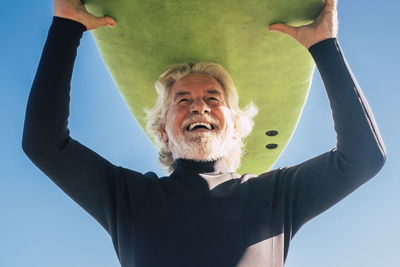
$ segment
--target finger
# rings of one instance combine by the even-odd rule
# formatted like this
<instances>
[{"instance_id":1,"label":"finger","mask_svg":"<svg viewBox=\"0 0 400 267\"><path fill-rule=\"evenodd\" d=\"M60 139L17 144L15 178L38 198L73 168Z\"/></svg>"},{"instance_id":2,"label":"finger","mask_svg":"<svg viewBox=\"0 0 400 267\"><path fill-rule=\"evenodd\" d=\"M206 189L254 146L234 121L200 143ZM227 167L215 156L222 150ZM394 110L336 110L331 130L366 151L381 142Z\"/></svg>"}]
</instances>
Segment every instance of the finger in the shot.
<instances>
[{"instance_id":1,"label":"finger","mask_svg":"<svg viewBox=\"0 0 400 267\"><path fill-rule=\"evenodd\" d=\"M103 16L105 17L98 17L96 18L96 22L99 27L104 26L108 26L115 27L116 25L116 21L112 18L108 16Z\"/></svg>"},{"instance_id":2,"label":"finger","mask_svg":"<svg viewBox=\"0 0 400 267\"><path fill-rule=\"evenodd\" d=\"M297 33L297 31L296 27L295 27L281 23L276 23L278 24L274 24L269 27L270 31L279 31L283 33L287 34L293 37L295 37Z\"/></svg>"},{"instance_id":3,"label":"finger","mask_svg":"<svg viewBox=\"0 0 400 267\"><path fill-rule=\"evenodd\" d=\"M104 22L104 26L110 26L115 27L117 23L116 22L113 18L108 16L105 16L102 18Z\"/></svg>"},{"instance_id":4,"label":"finger","mask_svg":"<svg viewBox=\"0 0 400 267\"><path fill-rule=\"evenodd\" d=\"M325 6L333 8L336 8L337 6L337 4L338 0L325 0Z\"/></svg>"}]
</instances>

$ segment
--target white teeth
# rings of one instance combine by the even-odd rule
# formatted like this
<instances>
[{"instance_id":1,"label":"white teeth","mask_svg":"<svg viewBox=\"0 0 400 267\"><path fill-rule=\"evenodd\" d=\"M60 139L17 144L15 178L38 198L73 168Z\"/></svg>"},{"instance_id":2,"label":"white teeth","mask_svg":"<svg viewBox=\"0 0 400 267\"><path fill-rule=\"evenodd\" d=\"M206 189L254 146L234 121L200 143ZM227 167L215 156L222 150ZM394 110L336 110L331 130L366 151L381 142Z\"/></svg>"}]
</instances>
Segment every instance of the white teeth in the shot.
<instances>
[{"instance_id":1,"label":"white teeth","mask_svg":"<svg viewBox=\"0 0 400 267\"><path fill-rule=\"evenodd\" d=\"M190 124L188 128L190 131L194 129L197 126L202 125L200 126L205 126L208 130L212 130L212 128L211 124L206 123L202 122L198 122Z\"/></svg>"}]
</instances>

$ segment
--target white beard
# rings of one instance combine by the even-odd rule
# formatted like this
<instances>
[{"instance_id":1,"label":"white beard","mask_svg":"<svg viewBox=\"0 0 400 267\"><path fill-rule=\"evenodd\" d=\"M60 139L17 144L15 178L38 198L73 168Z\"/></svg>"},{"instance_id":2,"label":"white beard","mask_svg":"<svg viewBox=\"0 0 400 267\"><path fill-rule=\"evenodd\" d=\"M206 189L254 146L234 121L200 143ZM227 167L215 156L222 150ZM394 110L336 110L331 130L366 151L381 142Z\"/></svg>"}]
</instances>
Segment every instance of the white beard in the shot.
<instances>
[{"instance_id":1,"label":"white beard","mask_svg":"<svg viewBox=\"0 0 400 267\"><path fill-rule=\"evenodd\" d=\"M203 161L212 161L221 158L227 157L232 150L233 147L239 145L236 138L234 140L234 133L233 129L212 130L204 132L199 132L199 133L183 131L182 130L178 131L174 134L172 130L167 128L166 130L169 138L168 146L172 153L174 159L182 158Z\"/></svg>"}]
</instances>

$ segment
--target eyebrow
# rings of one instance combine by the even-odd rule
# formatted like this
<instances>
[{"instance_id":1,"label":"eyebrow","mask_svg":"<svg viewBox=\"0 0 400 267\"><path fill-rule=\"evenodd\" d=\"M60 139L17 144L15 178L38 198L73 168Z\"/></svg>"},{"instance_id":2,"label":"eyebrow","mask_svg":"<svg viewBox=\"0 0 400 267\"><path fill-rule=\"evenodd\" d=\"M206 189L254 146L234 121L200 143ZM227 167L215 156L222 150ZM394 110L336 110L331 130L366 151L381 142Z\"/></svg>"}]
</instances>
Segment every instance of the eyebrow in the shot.
<instances>
[{"instance_id":1,"label":"eyebrow","mask_svg":"<svg viewBox=\"0 0 400 267\"><path fill-rule=\"evenodd\" d=\"M187 91L182 91L180 92L175 93L174 97L174 101L178 98L185 95L189 95L191 93Z\"/></svg>"},{"instance_id":2,"label":"eyebrow","mask_svg":"<svg viewBox=\"0 0 400 267\"><path fill-rule=\"evenodd\" d=\"M209 90L207 92L211 94L222 95L222 93L214 89Z\"/></svg>"},{"instance_id":3,"label":"eyebrow","mask_svg":"<svg viewBox=\"0 0 400 267\"><path fill-rule=\"evenodd\" d=\"M192 94L188 91L183 91L175 93L174 97L174 101L178 98L182 96L188 95ZM211 89L206 91L208 92L206 93L217 95L222 95L222 93L215 89Z\"/></svg>"}]
</instances>

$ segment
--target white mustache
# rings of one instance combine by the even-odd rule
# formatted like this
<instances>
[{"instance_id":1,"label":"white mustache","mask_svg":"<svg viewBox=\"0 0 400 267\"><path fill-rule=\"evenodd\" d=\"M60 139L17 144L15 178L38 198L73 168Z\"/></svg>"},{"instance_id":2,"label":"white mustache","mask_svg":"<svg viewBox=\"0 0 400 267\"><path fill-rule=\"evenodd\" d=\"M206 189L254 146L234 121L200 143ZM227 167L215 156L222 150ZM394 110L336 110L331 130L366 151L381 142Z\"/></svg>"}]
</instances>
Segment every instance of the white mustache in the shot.
<instances>
[{"instance_id":1,"label":"white mustache","mask_svg":"<svg viewBox=\"0 0 400 267\"><path fill-rule=\"evenodd\" d=\"M182 128L185 128L192 123L201 121L202 122L206 122L211 124L215 127L213 128L219 128L220 124L218 120L214 116L207 114L199 115L193 114L195 115L191 115L184 120L182 124Z\"/></svg>"}]
</instances>

